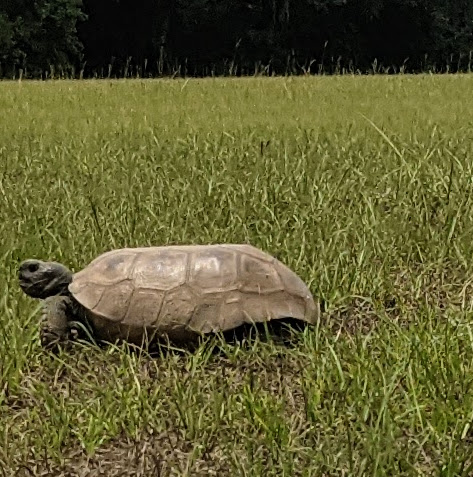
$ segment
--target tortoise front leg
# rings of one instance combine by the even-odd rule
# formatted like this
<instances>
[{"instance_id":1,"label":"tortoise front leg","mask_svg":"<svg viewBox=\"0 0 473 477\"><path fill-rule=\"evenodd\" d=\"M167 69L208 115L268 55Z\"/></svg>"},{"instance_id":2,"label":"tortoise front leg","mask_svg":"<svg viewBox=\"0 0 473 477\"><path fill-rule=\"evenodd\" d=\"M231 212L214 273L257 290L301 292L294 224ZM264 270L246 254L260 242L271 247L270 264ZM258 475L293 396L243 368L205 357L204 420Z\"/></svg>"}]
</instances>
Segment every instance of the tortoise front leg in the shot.
<instances>
[{"instance_id":1,"label":"tortoise front leg","mask_svg":"<svg viewBox=\"0 0 473 477\"><path fill-rule=\"evenodd\" d=\"M67 342L71 336L68 320L68 309L70 306L70 298L65 296L51 296L44 300L42 315L42 324L40 334L42 346L48 349L56 348L58 344Z\"/></svg>"}]
</instances>

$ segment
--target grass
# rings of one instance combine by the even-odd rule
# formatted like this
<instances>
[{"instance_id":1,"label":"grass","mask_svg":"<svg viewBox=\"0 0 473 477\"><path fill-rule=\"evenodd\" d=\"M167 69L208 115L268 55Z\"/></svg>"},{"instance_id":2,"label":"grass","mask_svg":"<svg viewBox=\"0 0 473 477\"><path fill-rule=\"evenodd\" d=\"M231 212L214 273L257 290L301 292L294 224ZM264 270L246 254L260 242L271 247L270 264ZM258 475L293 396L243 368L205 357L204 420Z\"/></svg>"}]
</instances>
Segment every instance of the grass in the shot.
<instances>
[{"instance_id":1,"label":"grass","mask_svg":"<svg viewBox=\"0 0 473 477\"><path fill-rule=\"evenodd\" d=\"M469 476L473 474L473 323L472 205L473 195L473 79L470 75L432 76L401 76L123 81L8 82L0 84L0 285L4 291L0 300L0 475L102 475L381 476ZM245 348L212 340L192 352L170 352L155 360L117 346L102 350L79 345L54 357L42 351L38 342L39 304L20 293L16 280L18 262L28 257L56 259L77 271L100 253L116 247L219 242L249 242L277 256L303 278L325 306L322 321L287 347L256 341Z\"/></svg>"}]
</instances>

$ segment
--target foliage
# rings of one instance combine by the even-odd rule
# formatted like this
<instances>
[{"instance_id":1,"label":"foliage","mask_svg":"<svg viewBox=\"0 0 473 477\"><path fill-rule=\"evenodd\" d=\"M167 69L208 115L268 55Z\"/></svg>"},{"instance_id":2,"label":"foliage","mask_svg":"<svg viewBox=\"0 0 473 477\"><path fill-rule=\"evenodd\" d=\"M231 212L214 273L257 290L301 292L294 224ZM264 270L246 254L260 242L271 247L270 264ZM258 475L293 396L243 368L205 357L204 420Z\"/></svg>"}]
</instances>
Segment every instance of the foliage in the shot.
<instances>
[{"instance_id":1,"label":"foliage","mask_svg":"<svg viewBox=\"0 0 473 477\"><path fill-rule=\"evenodd\" d=\"M35 2L20 1L0 4L0 55L5 76L11 75L12 66L27 68L32 75L55 68L75 67L76 71L86 64L85 75L110 76L172 74L200 75L221 74L239 75L260 72L284 74L317 71L327 72L388 70L395 71L460 70L470 69L473 46L473 3L465 0L248 0L244 2L204 0L42 0Z\"/></svg>"},{"instance_id":2,"label":"foliage","mask_svg":"<svg viewBox=\"0 0 473 477\"><path fill-rule=\"evenodd\" d=\"M8 2L0 7L0 32L0 46L5 70L10 74L17 69L29 70L32 75L40 74L53 68L61 69L68 69L79 62L82 45L77 34L77 23L87 17L82 11L82 0L41 0L33 2L23 1Z\"/></svg>"}]
</instances>

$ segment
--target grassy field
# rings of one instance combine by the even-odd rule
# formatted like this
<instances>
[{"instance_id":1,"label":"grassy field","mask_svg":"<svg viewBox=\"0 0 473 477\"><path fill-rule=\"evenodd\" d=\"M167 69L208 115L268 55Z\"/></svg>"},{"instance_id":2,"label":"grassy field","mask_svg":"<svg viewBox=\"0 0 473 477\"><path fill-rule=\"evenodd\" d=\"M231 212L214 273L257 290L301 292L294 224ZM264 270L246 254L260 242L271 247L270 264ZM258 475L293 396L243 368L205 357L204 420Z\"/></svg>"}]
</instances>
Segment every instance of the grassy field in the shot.
<instances>
[{"instance_id":1,"label":"grassy field","mask_svg":"<svg viewBox=\"0 0 473 477\"><path fill-rule=\"evenodd\" d=\"M64 475L69 476L103 475L332 476L473 476L473 219L473 76L428 76L217 79L202 80L0 83L0 314L0 476ZM80 345L53 357L42 351L38 341L39 303L21 294L16 280L18 261L31 257L59 260L77 271L100 253L116 247L245 241L272 253L299 273L324 306L321 324L299 336L292 347L254 341L248 348L222 344L215 354L213 340L193 352L167 354L156 360L115 347L102 350Z\"/></svg>"}]
</instances>

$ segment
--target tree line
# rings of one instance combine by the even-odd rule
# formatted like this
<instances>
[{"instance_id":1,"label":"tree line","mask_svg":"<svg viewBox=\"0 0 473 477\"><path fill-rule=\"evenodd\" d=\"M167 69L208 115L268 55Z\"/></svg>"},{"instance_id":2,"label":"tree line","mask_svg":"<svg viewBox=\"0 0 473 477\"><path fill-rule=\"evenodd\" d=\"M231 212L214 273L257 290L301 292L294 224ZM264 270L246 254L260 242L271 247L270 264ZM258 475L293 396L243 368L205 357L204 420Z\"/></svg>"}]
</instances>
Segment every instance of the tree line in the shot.
<instances>
[{"instance_id":1,"label":"tree line","mask_svg":"<svg viewBox=\"0 0 473 477\"><path fill-rule=\"evenodd\" d=\"M473 1L467 0L142 0L0 0L0 77L48 77L55 76L78 77L107 77L177 75L200 76L214 75L283 74L381 71L386 72L465 71L470 69L473 47Z\"/></svg>"}]
</instances>

